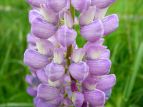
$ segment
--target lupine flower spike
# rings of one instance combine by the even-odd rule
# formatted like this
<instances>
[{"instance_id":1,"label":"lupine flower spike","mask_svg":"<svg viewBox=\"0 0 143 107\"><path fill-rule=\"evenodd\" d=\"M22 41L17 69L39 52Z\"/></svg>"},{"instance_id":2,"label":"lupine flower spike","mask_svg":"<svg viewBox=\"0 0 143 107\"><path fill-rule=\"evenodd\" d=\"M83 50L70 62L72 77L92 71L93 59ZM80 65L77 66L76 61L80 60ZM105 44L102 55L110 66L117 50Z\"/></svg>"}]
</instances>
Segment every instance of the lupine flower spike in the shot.
<instances>
[{"instance_id":1,"label":"lupine flower spike","mask_svg":"<svg viewBox=\"0 0 143 107\"><path fill-rule=\"evenodd\" d=\"M31 25L31 31L28 35L27 39L28 43L28 47L24 54L24 62L29 68L32 74L26 76L26 80L29 85L27 90L28 94L34 97L33 101L35 106L36 107L104 107L105 103L109 99L112 89L116 82L116 76L113 74L109 74L111 66L110 56L110 52L108 48L103 45L104 40L103 38L111 33L117 29L119 22L118 17L116 14L105 16L108 8L116 0L28 0L28 2L32 8L29 13L29 21ZM77 35L79 33L85 38L87 42L82 48L78 48L76 41ZM75 28L79 23L80 28L78 32ZM79 13L76 17L75 12Z\"/></svg>"}]
</instances>

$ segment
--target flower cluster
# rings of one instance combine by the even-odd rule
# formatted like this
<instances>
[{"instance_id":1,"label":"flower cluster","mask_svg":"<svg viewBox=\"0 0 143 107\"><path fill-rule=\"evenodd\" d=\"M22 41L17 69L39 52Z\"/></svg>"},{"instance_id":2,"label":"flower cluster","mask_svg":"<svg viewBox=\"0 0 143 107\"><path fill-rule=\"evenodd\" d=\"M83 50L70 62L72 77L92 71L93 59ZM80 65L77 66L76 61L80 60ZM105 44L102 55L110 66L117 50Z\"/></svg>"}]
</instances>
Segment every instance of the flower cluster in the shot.
<instances>
[{"instance_id":1,"label":"flower cluster","mask_svg":"<svg viewBox=\"0 0 143 107\"><path fill-rule=\"evenodd\" d=\"M106 12L108 8L115 0L28 0L28 2L32 7L29 13L29 21L31 25L31 31L28 35L27 39L28 43L28 47L24 54L24 63L30 68L31 74L26 76L26 80L29 84L27 91L30 95L34 97L34 103L36 107L104 107L105 103L110 96L112 89L116 82L116 78L114 74L109 74L111 66L110 55L110 51L107 47L103 45L104 39L102 38L117 29L118 25L118 16L115 14L105 17ZM77 32L74 28L78 23L80 26L80 33L87 41L83 48L78 48L76 42ZM74 13L76 9L79 14L77 17Z\"/></svg>"}]
</instances>

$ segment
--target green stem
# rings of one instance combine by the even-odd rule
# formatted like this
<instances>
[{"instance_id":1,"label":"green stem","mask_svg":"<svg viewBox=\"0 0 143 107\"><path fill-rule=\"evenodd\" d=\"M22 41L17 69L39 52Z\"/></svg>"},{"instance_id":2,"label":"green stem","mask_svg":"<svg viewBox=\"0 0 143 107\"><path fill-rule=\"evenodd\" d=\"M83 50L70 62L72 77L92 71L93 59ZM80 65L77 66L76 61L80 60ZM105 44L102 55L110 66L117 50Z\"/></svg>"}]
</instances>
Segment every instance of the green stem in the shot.
<instances>
[{"instance_id":1,"label":"green stem","mask_svg":"<svg viewBox=\"0 0 143 107\"><path fill-rule=\"evenodd\" d=\"M74 21L75 15L75 10L73 6L71 4L70 6L70 11L73 19Z\"/></svg>"},{"instance_id":2,"label":"green stem","mask_svg":"<svg viewBox=\"0 0 143 107\"><path fill-rule=\"evenodd\" d=\"M72 52L72 45L70 45L67 49L66 60L67 58L67 68L70 64L70 59ZM74 21L75 15L75 10L73 6L72 6L70 2L70 11L73 19Z\"/></svg>"},{"instance_id":3,"label":"green stem","mask_svg":"<svg viewBox=\"0 0 143 107\"><path fill-rule=\"evenodd\" d=\"M72 52L72 45L70 45L67 49L66 60L67 58L67 64L69 67L70 63L70 59Z\"/></svg>"}]
</instances>

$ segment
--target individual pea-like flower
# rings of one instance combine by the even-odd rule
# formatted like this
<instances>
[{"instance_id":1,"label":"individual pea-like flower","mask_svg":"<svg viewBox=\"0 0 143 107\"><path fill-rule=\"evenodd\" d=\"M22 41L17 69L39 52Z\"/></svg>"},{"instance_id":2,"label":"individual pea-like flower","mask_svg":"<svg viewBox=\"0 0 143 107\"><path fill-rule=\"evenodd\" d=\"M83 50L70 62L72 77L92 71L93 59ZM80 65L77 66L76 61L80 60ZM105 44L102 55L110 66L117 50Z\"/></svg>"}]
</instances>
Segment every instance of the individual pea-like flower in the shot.
<instances>
[{"instance_id":1,"label":"individual pea-like flower","mask_svg":"<svg viewBox=\"0 0 143 107\"><path fill-rule=\"evenodd\" d=\"M108 8L115 0L27 0L32 8L29 12L29 21L31 25L31 32L28 34L27 39L28 46L24 54L24 62L29 68L31 72L31 75L27 75L25 79L29 86L27 89L28 94L34 97L34 100L33 100L35 107L99 107L104 107L105 103L111 96L112 89L116 82L116 77L114 74L110 74L111 63L110 56L110 51L107 47L103 45L104 41L104 37L109 34L116 30L119 25L119 20L117 15L115 14L107 16L106 15ZM76 39L79 34L84 37L87 41L84 46L79 48L77 44ZM79 31L77 31L76 26L79 25L80 27ZM75 13L75 9L78 14L76 17Z\"/></svg>"},{"instance_id":2,"label":"individual pea-like flower","mask_svg":"<svg viewBox=\"0 0 143 107\"><path fill-rule=\"evenodd\" d=\"M32 22L31 26L32 26L31 30L32 34L33 34L37 37L40 38L47 39L54 35L57 29L55 25L54 27L54 25L47 22L45 22L47 21L40 18L35 18Z\"/></svg>"},{"instance_id":3,"label":"individual pea-like flower","mask_svg":"<svg viewBox=\"0 0 143 107\"><path fill-rule=\"evenodd\" d=\"M50 61L46 55L41 55L43 54L38 53L38 51L30 49L28 49L25 51L24 58L24 63L29 66L33 68L39 69L46 66L49 62L50 64Z\"/></svg>"},{"instance_id":4,"label":"individual pea-like flower","mask_svg":"<svg viewBox=\"0 0 143 107\"><path fill-rule=\"evenodd\" d=\"M75 30L71 29L66 26L61 26L61 28L59 28L56 34L56 38L59 43L64 47L67 47L73 44L74 44L77 34Z\"/></svg>"},{"instance_id":5,"label":"individual pea-like flower","mask_svg":"<svg viewBox=\"0 0 143 107\"><path fill-rule=\"evenodd\" d=\"M94 107L98 106L96 107L100 106L104 106L105 102L105 93L97 89L96 89L92 91L85 91L84 93L85 101L90 102L88 103L92 106L90 107Z\"/></svg>"},{"instance_id":6,"label":"individual pea-like flower","mask_svg":"<svg viewBox=\"0 0 143 107\"><path fill-rule=\"evenodd\" d=\"M110 74L110 75L94 76L96 75L89 75L83 83L83 86L85 89L92 90L98 89L105 92L106 91L110 90L115 84L116 80L116 78L114 74ZM106 85L107 84L109 85Z\"/></svg>"},{"instance_id":7,"label":"individual pea-like flower","mask_svg":"<svg viewBox=\"0 0 143 107\"><path fill-rule=\"evenodd\" d=\"M118 20L119 22L118 16L115 14L108 16L103 19L104 33L104 35L110 34L111 33L118 28L119 24L118 26ZM107 26L110 25L110 27Z\"/></svg>"},{"instance_id":8,"label":"individual pea-like flower","mask_svg":"<svg viewBox=\"0 0 143 107\"><path fill-rule=\"evenodd\" d=\"M59 64L53 63L49 63L51 64L47 65L45 70L46 74L48 76L48 80L49 79L52 81L56 81L63 77L65 72L64 66Z\"/></svg>"},{"instance_id":9,"label":"individual pea-like flower","mask_svg":"<svg viewBox=\"0 0 143 107\"><path fill-rule=\"evenodd\" d=\"M101 20L99 19L95 20L93 20L95 21L85 26L81 27L81 35L87 40L91 42L93 42L97 40L103 36L104 32L103 24Z\"/></svg>"},{"instance_id":10,"label":"individual pea-like flower","mask_svg":"<svg viewBox=\"0 0 143 107\"><path fill-rule=\"evenodd\" d=\"M81 62L77 63L72 63L69 67L69 71L72 77L77 80L82 81L87 77L89 72L89 68L87 64L84 62Z\"/></svg>"}]
</instances>

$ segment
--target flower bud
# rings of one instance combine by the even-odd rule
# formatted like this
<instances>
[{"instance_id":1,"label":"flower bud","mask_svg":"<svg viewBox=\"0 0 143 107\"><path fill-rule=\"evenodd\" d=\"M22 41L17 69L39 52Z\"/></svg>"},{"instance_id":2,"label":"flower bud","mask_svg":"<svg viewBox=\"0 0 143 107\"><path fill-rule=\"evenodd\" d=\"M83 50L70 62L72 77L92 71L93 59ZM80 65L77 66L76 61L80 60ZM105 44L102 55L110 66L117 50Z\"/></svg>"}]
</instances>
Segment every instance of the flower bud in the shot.
<instances>
[{"instance_id":1,"label":"flower bud","mask_svg":"<svg viewBox=\"0 0 143 107\"><path fill-rule=\"evenodd\" d=\"M82 81L85 79L86 79L87 75L88 77L89 72L89 68L85 62L82 62L78 63L72 63L69 67L69 71L72 77L77 80Z\"/></svg>"},{"instance_id":2,"label":"flower bud","mask_svg":"<svg viewBox=\"0 0 143 107\"><path fill-rule=\"evenodd\" d=\"M48 76L48 80L49 79L52 81L56 81L60 79L64 76L65 70L63 65L60 65L55 63L51 63L47 65L45 69L46 75Z\"/></svg>"},{"instance_id":3,"label":"flower bud","mask_svg":"<svg viewBox=\"0 0 143 107\"><path fill-rule=\"evenodd\" d=\"M86 101L93 107L99 106L103 106L105 103L105 96L104 92L101 91L97 89L93 91L90 91L84 92L84 96Z\"/></svg>"},{"instance_id":4,"label":"flower bud","mask_svg":"<svg viewBox=\"0 0 143 107\"><path fill-rule=\"evenodd\" d=\"M57 31L56 36L57 41L62 45L62 46L67 47L73 44L76 38L77 34L75 30L71 29L70 30L67 26L63 26Z\"/></svg>"},{"instance_id":5,"label":"flower bud","mask_svg":"<svg viewBox=\"0 0 143 107\"><path fill-rule=\"evenodd\" d=\"M74 107L82 107L84 100L84 95L82 93L78 92L74 92L72 96L72 101L74 105Z\"/></svg>"},{"instance_id":6,"label":"flower bud","mask_svg":"<svg viewBox=\"0 0 143 107\"><path fill-rule=\"evenodd\" d=\"M81 35L87 40L91 42L95 42L96 41L102 37L104 32L103 26L103 22L102 24L101 20L95 20L94 22L88 25L82 27L81 30Z\"/></svg>"},{"instance_id":7,"label":"flower bud","mask_svg":"<svg viewBox=\"0 0 143 107\"><path fill-rule=\"evenodd\" d=\"M35 50L27 49L24 54L24 63L29 66L33 68L39 69L45 67L49 62L49 58L48 60L47 56L41 54L36 51Z\"/></svg>"},{"instance_id":8,"label":"flower bud","mask_svg":"<svg viewBox=\"0 0 143 107\"><path fill-rule=\"evenodd\" d=\"M51 24L46 22L46 21L39 18L37 18L32 21L32 26L31 30L34 35L39 38L43 39L47 39L51 37L53 34L54 36L54 32L55 33L57 29L56 26L55 26Z\"/></svg>"},{"instance_id":9,"label":"flower bud","mask_svg":"<svg viewBox=\"0 0 143 107\"><path fill-rule=\"evenodd\" d=\"M94 75L104 75L109 73L111 65L111 61L107 59L98 59L96 60L87 60L87 64L89 67L89 72Z\"/></svg>"},{"instance_id":10,"label":"flower bud","mask_svg":"<svg viewBox=\"0 0 143 107\"><path fill-rule=\"evenodd\" d=\"M117 15L115 14L108 16L104 18L102 22L103 22L104 30L104 35L107 35L111 33L117 29L119 25L119 20ZM109 26L110 26L110 27L109 28Z\"/></svg>"},{"instance_id":11,"label":"flower bud","mask_svg":"<svg viewBox=\"0 0 143 107\"><path fill-rule=\"evenodd\" d=\"M95 5L99 8L105 8L112 4L112 3L116 1L114 0L91 0L91 5Z\"/></svg>"}]
</instances>

